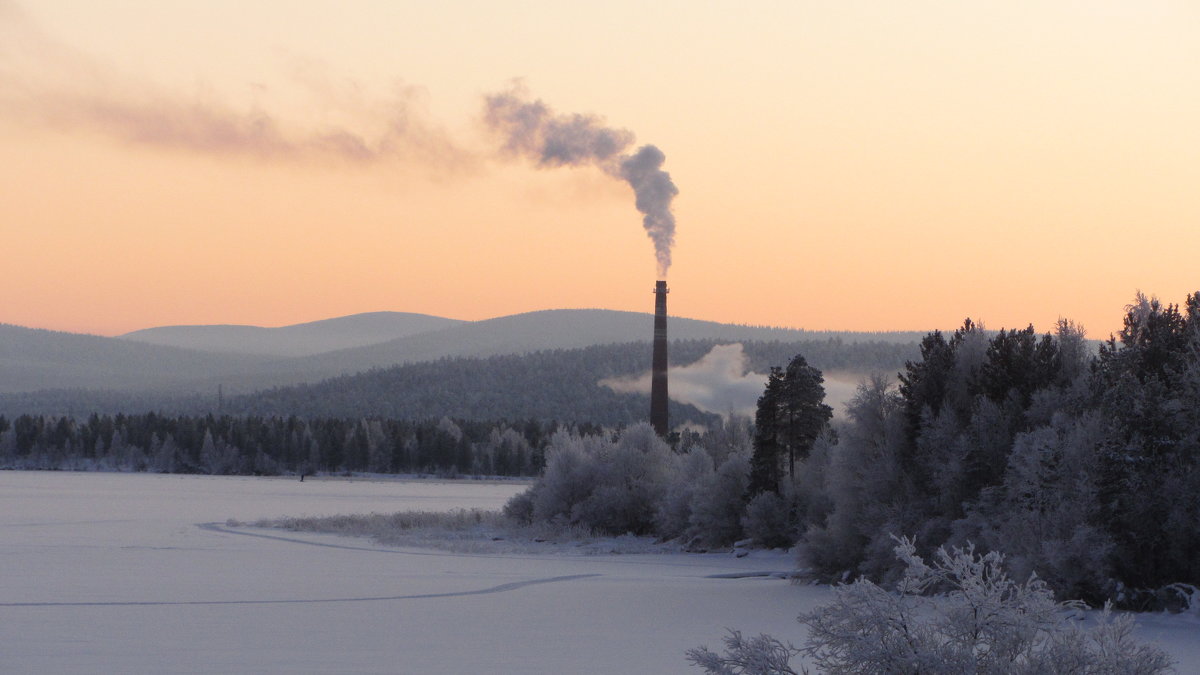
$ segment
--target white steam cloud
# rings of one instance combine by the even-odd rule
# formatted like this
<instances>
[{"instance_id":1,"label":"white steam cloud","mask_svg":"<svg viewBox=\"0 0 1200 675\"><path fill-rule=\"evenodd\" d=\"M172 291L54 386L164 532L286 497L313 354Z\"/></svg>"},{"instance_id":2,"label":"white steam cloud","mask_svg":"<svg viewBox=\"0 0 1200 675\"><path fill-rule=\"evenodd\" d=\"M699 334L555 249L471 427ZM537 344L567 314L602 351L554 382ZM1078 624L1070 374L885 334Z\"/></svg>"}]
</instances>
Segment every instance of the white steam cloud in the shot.
<instances>
[{"instance_id":1,"label":"white steam cloud","mask_svg":"<svg viewBox=\"0 0 1200 675\"><path fill-rule=\"evenodd\" d=\"M591 115L554 113L542 100L530 100L523 89L517 87L508 91L486 96L485 120L490 127L504 136L504 151L531 159L538 167L593 166L616 178L626 181L634 190L636 207L643 215L643 226L654 244L659 276L665 278L671 263L671 250L674 242L675 222L670 203L679 192L668 173L662 170L666 155L654 145L644 145L631 155L625 152L634 142L635 136L627 130L605 126L602 119Z\"/></svg>"},{"instance_id":2,"label":"white steam cloud","mask_svg":"<svg viewBox=\"0 0 1200 675\"><path fill-rule=\"evenodd\" d=\"M668 371L670 398L681 403L693 405L703 411L724 416L730 413L752 417L767 380L767 374L747 371L747 358L741 343L714 346L708 353L692 364L672 367ZM846 403L854 396L862 376L851 373L824 373L825 403L833 408L835 416L843 416ZM651 387L651 372L637 376L602 379L599 384L619 393L649 394Z\"/></svg>"},{"instance_id":3,"label":"white steam cloud","mask_svg":"<svg viewBox=\"0 0 1200 675\"><path fill-rule=\"evenodd\" d=\"M707 412L723 415L731 413L742 415L753 415L758 398L762 393L767 377L764 373L746 372L747 360L741 343L715 346L704 356L692 364L672 367L668 371L670 398L679 402L693 405ZM604 379L599 383L619 393L650 393L651 373L647 372L639 376Z\"/></svg>"}]
</instances>

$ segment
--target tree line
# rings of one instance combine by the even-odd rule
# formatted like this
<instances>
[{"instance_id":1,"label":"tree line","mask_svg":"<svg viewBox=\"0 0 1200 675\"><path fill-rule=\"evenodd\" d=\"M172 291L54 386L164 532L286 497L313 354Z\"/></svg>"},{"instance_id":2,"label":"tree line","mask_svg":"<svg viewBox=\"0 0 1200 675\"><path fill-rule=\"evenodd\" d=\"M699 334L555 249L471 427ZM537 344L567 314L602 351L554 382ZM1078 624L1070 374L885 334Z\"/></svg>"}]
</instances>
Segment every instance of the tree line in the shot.
<instances>
[{"instance_id":1,"label":"tree line","mask_svg":"<svg viewBox=\"0 0 1200 675\"><path fill-rule=\"evenodd\" d=\"M20 415L10 420L0 415L0 468L17 469L145 471L150 472L257 475L362 472L409 474L535 476L543 469L545 445L562 424L532 420L511 423L442 419L415 421L374 418L319 418L244 416L197 416L148 414L91 415L83 420L65 416ZM570 426L578 433L596 433L598 428L587 424Z\"/></svg>"}]
</instances>

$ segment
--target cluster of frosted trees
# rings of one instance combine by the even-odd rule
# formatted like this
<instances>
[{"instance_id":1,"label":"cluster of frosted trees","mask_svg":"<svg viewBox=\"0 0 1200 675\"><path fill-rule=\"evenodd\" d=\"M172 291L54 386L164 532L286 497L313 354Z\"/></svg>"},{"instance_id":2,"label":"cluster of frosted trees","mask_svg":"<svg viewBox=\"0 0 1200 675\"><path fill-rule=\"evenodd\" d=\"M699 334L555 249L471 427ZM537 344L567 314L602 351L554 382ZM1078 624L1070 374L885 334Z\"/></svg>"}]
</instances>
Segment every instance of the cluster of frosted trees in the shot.
<instances>
[{"instance_id":1,"label":"cluster of frosted trees","mask_svg":"<svg viewBox=\"0 0 1200 675\"><path fill-rule=\"evenodd\" d=\"M675 450L644 423L631 426L619 432L585 435L561 429L547 444L545 470L532 487L506 504L505 513L520 522L552 523L614 535L630 533L680 541L690 550L708 550L740 543L764 547L790 547L795 541L795 524L786 500L770 492L750 499L752 480L753 429L748 420L735 416L701 434L686 432Z\"/></svg>"},{"instance_id":2,"label":"cluster of frosted trees","mask_svg":"<svg viewBox=\"0 0 1200 675\"><path fill-rule=\"evenodd\" d=\"M341 418L172 416L150 413L139 415L92 415L86 418L22 415L10 420L0 415L0 468L135 471L185 473L270 475L279 473L354 472L535 476L543 467L543 446L560 425L533 421L515 424L443 419L414 422L371 418L345 419Z\"/></svg>"},{"instance_id":3,"label":"cluster of frosted trees","mask_svg":"<svg viewBox=\"0 0 1200 675\"><path fill-rule=\"evenodd\" d=\"M942 544L1005 551L1015 575L1022 579L1035 570L1059 596L1099 602L1108 599L1133 608L1172 606L1191 592L1184 584L1200 585L1200 295L1191 295L1182 308L1139 296L1128 310L1122 330L1093 354L1077 326L1061 321L1055 334L1036 336L1032 329L990 334L969 322L947 339L935 332L921 343L921 360L908 363L897 390L878 378L863 385L847 407L847 423L815 445L798 476L793 503L810 563L821 572L891 580L903 573L891 553L893 535L914 535L926 555Z\"/></svg>"},{"instance_id":4,"label":"cluster of frosted trees","mask_svg":"<svg viewBox=\"0 0 1200 675\"><path fill-rule=\"evenodd\" d=\"M546 450L546 469L536 484L507 504L505 513L523 522L546 522L581 527L608 534L648 534L685 541L693 548L729 546L755 525L747 520L745 496L749 486L751 445L748 421L735 418L701 436L689 436L685 448L677 452L655 434L648 424L633 425L616 434L580 435L563 431L553 437Z\"/></svg>"}]
</instances>

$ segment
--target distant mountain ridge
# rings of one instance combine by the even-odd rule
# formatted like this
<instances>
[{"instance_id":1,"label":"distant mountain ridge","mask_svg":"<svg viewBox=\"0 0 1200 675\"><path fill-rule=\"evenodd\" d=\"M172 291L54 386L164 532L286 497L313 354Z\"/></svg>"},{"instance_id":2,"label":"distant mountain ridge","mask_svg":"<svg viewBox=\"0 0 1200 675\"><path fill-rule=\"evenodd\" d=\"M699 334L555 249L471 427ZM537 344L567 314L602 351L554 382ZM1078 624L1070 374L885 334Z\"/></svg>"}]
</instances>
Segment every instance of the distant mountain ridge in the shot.
<instances>
[{"instance_id":1,"label":"distant mountain ridge","mask_svg":"<svg viewBox=\"0 0 1200 675\"><path fill-rule=\"evenodd\" d=\"M154 327L131 332L117 337L125 340L218 353L232 353L282 357L302 357L326 352L375 344L415 334L443 329L464 322L460 320L415 313L391 312L370 312L279 327L263 327L247 325L185 325Z\"/></svg>"},{"instance_id":2,"label":"distant mountain ridge","mask_svg":"<svg viewBox=\"0 0 1200 675\"><path fill-rule=\"evenodd\" d=\"M222 401L215 387L186 394L147 394L127 391L59 390L0 395L0 413L4 415L143 412L196 415L213 414L318 417L378 417L415 420L435 419L444 416L458 419L515 421L532 419L620 426L644 419L650 402L647 392L613 390L602 383L612 377L635 377L648 371L651 351L649 341L476 357L451 357L387 367L317 381L242 393L226 385ZM835 405L853 390L855 378L846 383L846 374L893 373L918 354L917 343L847 342L835 339L784 342L743 341L744 367L763 379L770 366L786 364L798 352L826 373L827 401ZM677 423L710 421L713 416L752 405L761 391L761 381L744 398L740 372L731 372L724 363L702 364L715 346L726 341L709 339L672 341L670 363L691 373L675 372L671 418ZM740 402L716 394L730 395L730 386L738 387ZM697 393L712 405L689 403Z\"/></svg>"},{"instance_id":3,"label":"distant mountain ridge","mask_svg":"<svg viewBox=\"0 0 1200 675\"><path fill-rule=\"evenodd\" d=\"M271 363L255 370L253 374L265 376L293 373L309 379L350 374L376 367L428 361L449 357L483 357L557 349L574 349L606 344L648 341L652 335L653 315L649 313L596 309L560 309L537 311L459 324L438 330L411 335L372 345L329 352L305 358ZM784 342L836 339L854 343L868 341L898 343L919 342L924 332L895 332L865 333L744 326L671 316L668 331L671 340L779 341ZM274 384L287 384L304 380L278 379Z\"/></svg>"},{"instance_id":4,"label":"distant mountain ridge","mask_svg":"<svg viewBox=\"0 0 1200 675\"><path fill-rule=\"evenodd\" d=\"M599 345L650 341L654 319L650 313L594 310L545 310L478 321L462 321L426 315L391 312L370 313L276 328L237 326L162 327L142 330L115 339L0 324L0 395L54 390L51 396L65 410L85 410L87 397L79 390L104 390L121 395L143 407L153 407L154 400L194 396L215 398L220 389L228 397L270 388L318 381L403 364L427 363L446 358L479 358L527 354L538 351L582 349ZM924 333L860 333L743 326L674 317L668 322L671 340L790 342L824 340L915 344ZM323 345L341 348L298 356L280 356L280 352L308 352Z\"/></svg>"},{"instance_id":5,"label":"distant mountain ridge","mask_svg":"<svg viewBox=\"0 0 1200 675\"><path fill-rule=\"evenodd\" d=\"M0 323L0 393L67 387L105 388L116 389L161 387L174 383L241 372L251 366L265 362L262 358L231 354L218 355L166 346L142 344L97 336L29 328Z\"/></svg>"}]
</instances>

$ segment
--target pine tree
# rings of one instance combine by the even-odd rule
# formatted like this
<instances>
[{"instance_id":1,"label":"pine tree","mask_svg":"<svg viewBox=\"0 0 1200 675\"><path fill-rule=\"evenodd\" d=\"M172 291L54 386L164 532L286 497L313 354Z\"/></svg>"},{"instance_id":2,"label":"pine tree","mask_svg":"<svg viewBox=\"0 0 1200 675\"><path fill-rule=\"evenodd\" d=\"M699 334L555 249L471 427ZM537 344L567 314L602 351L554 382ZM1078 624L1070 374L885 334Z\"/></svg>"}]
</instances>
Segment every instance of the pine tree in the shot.
<instances>
[{"instance_id":1,"label":"pine tree","mask_svg":"<svg viewBox=\"0 0 1200 675\"><path fill-rule=\"evenodd\" d=\"M787 451L788 477L794 480L796 461L807 457L814 443L832 417L832 408L824 403L823 377L821 371L809 365L803 356L798 354L789 363L785 372L780 407L782 445Z\"/></svg>"},{"instance_id":2,"label":"pine tree","mask_svg":"<svg viewBox=\"0 0 1200 675\"><path fill-rule=\"evenodd\" d=\"M750 494L757 494L765 491L778 492L785 460L789 479L795 479L795 461L804 459L832 416L832 409L824 403L823 377L820 371L809 365L802 355L796 355L789 363L786 369L772 368L763 394L758 401L755 422L754 451L751 461Z\"/></svg>"},{"instance_id":3,"label":"pine tree","mask_svg":"<svg viewBox=\"0 0 1200 675\"><path fill-rule=\"evenodd\" d=\"M749 490L751 494L757 494L765 491L778 492L780 475L779 408L783 387L783 373L780 367L772 367L763 393L758 400L757 405Z\"/></svg>"}]
</instances>

